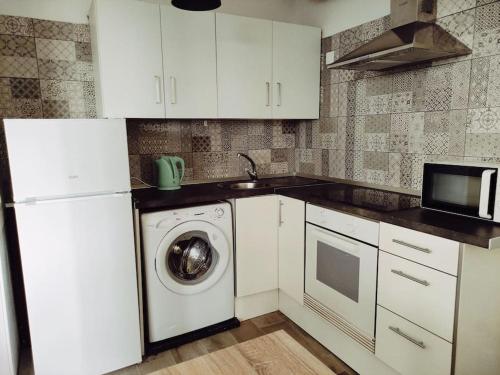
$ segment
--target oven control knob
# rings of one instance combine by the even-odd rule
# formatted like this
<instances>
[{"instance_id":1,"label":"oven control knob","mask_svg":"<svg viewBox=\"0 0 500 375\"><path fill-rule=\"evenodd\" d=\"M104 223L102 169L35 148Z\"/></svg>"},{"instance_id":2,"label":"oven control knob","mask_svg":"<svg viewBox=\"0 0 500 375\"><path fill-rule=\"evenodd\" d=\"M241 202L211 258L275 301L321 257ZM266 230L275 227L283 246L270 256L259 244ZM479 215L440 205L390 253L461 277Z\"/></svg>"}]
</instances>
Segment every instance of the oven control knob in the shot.
<instances>
[{"instance_id":1,"label":"oven control knob","mask_svg":"<svg viewBox=\"0 0 500 375\"><path fill-rule=\"evenodd\" d=\"M216 208L215 211L216 217L221 218L224 214L224 210L221 208Z\"/></svg>"}]
</instances>

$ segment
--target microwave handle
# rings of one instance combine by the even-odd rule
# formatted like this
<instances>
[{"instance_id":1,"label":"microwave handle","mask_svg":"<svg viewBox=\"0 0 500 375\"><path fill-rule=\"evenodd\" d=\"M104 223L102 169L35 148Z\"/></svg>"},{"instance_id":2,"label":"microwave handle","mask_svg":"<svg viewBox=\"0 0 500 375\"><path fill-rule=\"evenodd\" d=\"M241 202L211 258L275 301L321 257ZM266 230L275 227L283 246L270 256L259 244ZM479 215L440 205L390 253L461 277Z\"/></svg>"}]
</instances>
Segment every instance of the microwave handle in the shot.
<instances>
[{"instance_id":1,"label":"microwave handle","mask_svg":"<svg viewBox=\"0 0 500 375\"><path fill-rule=\"evenodd\" d=\"M487 169L482 172L481 181L480 197L479 206L479 217L487 219L492 219L492 215L488 213L489 203L490 192L491 180L492 175L496 173L496 170Z\"/></svg>"}]
</instances>

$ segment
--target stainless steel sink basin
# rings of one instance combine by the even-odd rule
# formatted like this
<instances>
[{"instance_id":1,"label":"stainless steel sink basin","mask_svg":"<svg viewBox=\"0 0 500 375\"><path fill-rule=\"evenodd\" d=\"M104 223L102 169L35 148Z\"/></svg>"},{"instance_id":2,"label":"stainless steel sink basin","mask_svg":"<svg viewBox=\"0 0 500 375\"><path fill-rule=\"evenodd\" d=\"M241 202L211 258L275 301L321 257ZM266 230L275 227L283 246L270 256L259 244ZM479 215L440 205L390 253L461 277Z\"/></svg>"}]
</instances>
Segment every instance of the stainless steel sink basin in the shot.
<instances>
[{"instance_id":1,"label":"stainless steel sink basin","mask_svg":"<svg viewBox=\"0 0 500 375\"><path fill-rule=\"evenodd\" d=\"M272 186L273 185L266 183L257 181L253 181L251 182L245 182L233 183L229 185L229 188L232 189L242 190L251 189L268 188Z\"/></svg>"}]
</instances>

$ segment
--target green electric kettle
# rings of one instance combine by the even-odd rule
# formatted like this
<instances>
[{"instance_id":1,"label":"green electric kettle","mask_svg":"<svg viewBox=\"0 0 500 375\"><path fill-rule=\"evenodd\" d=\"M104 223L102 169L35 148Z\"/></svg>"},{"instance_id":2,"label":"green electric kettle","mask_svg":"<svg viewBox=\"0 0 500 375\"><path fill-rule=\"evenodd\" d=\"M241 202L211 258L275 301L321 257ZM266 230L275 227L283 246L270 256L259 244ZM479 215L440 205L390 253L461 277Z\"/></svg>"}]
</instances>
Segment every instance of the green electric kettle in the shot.
<instances>
[{"instance_id":1,"label":"green electric kettle","mask_svg":"<svg viewBox=\"0 0 500 375\"><path fill-rule=\"evenodd\" d=\"M157 167L158 175L158 190L175 190L180 189L182 180L183 180L185 169L185 164L183 159L179 157L173 156L163 156L156 160L155 163Z\"/></svg>"}]
</instances>

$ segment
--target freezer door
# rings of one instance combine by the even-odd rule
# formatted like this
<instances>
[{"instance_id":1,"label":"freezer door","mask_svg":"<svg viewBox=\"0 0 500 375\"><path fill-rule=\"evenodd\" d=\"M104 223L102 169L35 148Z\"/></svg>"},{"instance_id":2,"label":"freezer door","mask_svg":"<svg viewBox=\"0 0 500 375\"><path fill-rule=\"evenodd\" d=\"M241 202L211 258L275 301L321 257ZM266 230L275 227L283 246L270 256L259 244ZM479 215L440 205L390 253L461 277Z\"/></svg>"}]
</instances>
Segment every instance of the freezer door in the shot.
<instances>
[{"instance_id":1,"label":"freezer door","mask_svg":"<svg viewBox=\"0 0 500 375\"><path fill-rule=\"evenodd\" d=\"M31 337L34 367L36 375L64 375L70 373L74 375L102 374L140 362L141 358L140 328L131 201L130 193L104 196L38 202L34 204L16 204L15 208Z\"/></svg>"},{"instance_id":2,"label":"freezer door","mask_svg":"<svg viewBox=\"0 0 500 375\"><path fill-rule=\"evenodd\" d=\"M13 191L14 201L19 202L37 198L43 199L57 197L83 195L106 192L117 192L130 191L130 185L126 129L125 120L98 119L90 120L26 120L4 120Z\"/></svg>"}]
</instances>

